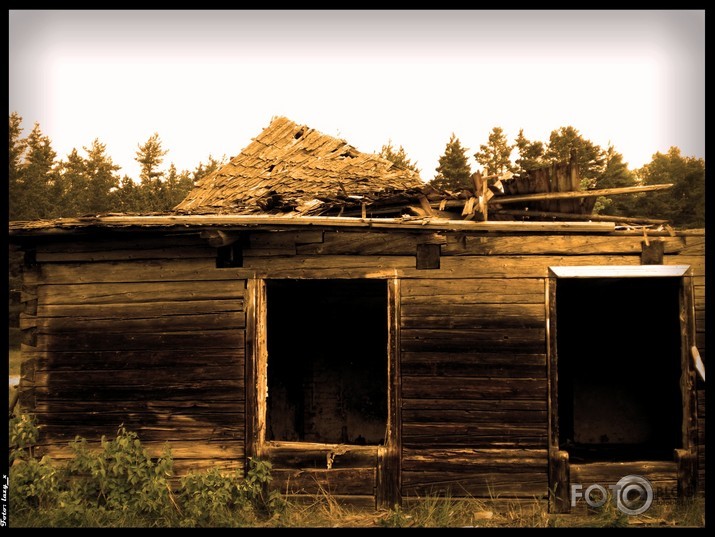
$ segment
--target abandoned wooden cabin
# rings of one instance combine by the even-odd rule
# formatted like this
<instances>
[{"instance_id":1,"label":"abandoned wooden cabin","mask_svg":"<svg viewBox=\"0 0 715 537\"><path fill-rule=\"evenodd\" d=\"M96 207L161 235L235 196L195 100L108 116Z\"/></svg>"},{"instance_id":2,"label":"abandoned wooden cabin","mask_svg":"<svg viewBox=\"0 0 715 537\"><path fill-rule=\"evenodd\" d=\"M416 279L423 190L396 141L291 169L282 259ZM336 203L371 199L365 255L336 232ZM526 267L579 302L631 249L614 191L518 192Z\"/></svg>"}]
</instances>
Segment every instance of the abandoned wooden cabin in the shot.
<instances>
[{"instance_id":1,"label":"abandoned wooden cabin","mask_svg":"<svg viewBox=\"0 0 715 537\"><path fill-rule=\"evenodd\" d=\"M39 453L67 457L67 443L78 435L95 442L124 424L157 454L168 440L179 472L208 468L244 469L250 456L272 461L275 488L295 496L325 490L340 498L382 507L448 490L451 495L548 501L553 511L569 511L569 483L609 485L630 474L642 475L652 482L656 498L704 492L705 231L588 220L588 193L557 187L561 180L577 182L579 172L569 163L552 167L544 184L532 179L530 193L508 192L508 178L476 178L472 196L432 192L415 173L284 118L277 118L235 158L200 182L172 214L107 216L10 223L10 239L25 251L21 325L24 336L20 404L42 424ZM532 220L493 220L506 206L523 218L531 210Z\"/></svg>"}]
</instances>

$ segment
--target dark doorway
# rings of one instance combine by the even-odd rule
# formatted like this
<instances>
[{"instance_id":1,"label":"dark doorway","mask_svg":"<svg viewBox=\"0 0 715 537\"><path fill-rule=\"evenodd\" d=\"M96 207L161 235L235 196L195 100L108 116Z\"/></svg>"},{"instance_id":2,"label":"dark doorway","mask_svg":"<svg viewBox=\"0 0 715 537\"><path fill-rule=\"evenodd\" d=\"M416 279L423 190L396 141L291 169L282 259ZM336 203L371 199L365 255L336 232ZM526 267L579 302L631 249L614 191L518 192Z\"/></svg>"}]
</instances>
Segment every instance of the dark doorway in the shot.
<instances>
[{"instance_id":1,"label":"dark doorway","mask_svg":"<svg viewBox=\"0 0 715 537\"><path fill-rule=\"evenodd\" d=\"M569 452L570 461L673 460L673 449L683 446L681 429L683 406L680 388L681 364L681 339L679 313L680 278L575 278L558 280L556 285L558 381L558 406L559 448Z\"/></svg>"},{"instance_id":2,"label":"dark doorway","mask_svg":"<svg viewBox=\"0 0 715 537\"><path fill-rule=\"evenodd\" d=\"M267 298L267 321L268 385L266 440L377 445L384 443L387 418L388 331L387 284L385 280L344 280L270 280L266 282Z\"/></svg>"}]
</instances>

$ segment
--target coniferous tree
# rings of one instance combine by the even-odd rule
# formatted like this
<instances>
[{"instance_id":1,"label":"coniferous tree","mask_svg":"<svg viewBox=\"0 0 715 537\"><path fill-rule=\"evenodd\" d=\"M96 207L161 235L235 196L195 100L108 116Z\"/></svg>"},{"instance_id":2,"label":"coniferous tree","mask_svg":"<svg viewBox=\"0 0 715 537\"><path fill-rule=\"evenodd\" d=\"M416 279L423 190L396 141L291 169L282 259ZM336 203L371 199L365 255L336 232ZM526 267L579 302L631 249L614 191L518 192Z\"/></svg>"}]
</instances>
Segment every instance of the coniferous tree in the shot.
<instances>
[{"instance_id":1,"label":"coniferous tree","mask_svg":"<svg viewBox=\"0 0 715 537\"><path fill-rule=\"evenodd\" d=\"M471 169L468 162L468 158L466 154L467 148L463 147L458 139L453 132L445 148L445 152L439 159L439 166L436 168L437 174L430 182L431 185L438 189L457 191L474 188L471 178Z\"/></svg>"},{"instance_id":2,"label":"coniferous tree","mask_svg":"<svg viewBox=\"0 0 715 537\"><path fill-rule=\"evenodd\" d=\"M55 162L56 152L52 149L50 139L42 134L39 123L35 123L33 129L26 140L26 151L19 175L14 194L15 198L11 200L10 209L10 219L34 219L51 218L57 216L61 209L58 202L62 194L60 178L55 169Z\"/></svg>"},{"instance_id":3,"label":"coniferous tree","mask_svg":"<svg viewBox=\"0 0 715 537\"><path fill-rule=\"evenodd\" d=\"M409 159L403 147L401 146L396 150L393 145L391 138L387 144L383 145L380 151L379 156L391 162L399 167L413 171L419 174L421 172L417 167L417 163L412 163L411 159Z\"/></svg>"},{"instance_id":4,"label":"coniferous tree","mask_svg":"<svg viewBox=\"0 0 715 537\"><path fill-rule=\"evenodd\" d=\"M514 167L511 163L510 155L514 146L509 145L507 138L501 127L494 127L489 135L487 144L480 145L480 151L474 155L477 162L483 166L484 175L489 175L502 174L508 171L514 171Z\"/></svg>"},{"instance_id":5,"label":"coniferous tree","mask_svg":"<svg viewBox=\"0 0 715 537\"><path fill-rule=\"evenodd\" d=\"M579 166L582 183L582 187L588 189L598 188L598 179L603 172L605 163L604 152L601 147L584 138L576 128L567 125L551 132L549 142L544 155L545 159L554 162L568 162L573 152Z\"/></svg>"},{"instance_id":6,"label":"coniferous tree","mask_svg":"<svg viewBox=\"0 0 715 537\"><path fill-rule=\"evenodd\" d=\"M21 137L22 129L21 124L23 118L14 112L9 115L9 162L8 185L8 202L9 216L11 220L21 219L20 203L22 192L22 165L27 146L26 140Z\"/></svg>"},{"instance_id":7,"label":"coniferous tree","mask_svg":"<svg viewBox=\"0 0 715 537\"><path fill-rule=\"evenodd\" d=\"M545 151L543 142L539 141L531 141L526 138L523 133L521 128L515 140L514 148L518 151L519 157L515 159L514 173L522 175L533 169L541 167L545 165L544 156Z\"/></svg>"},{"instance_id":8,"label":"coniferous tree","mask_svg":"<svg viewBox=\"0 0 715 537\"><path fill-rule=\"evenodd\" d=\"M628 165L623 160L623 156L615 150L613 146L609 145L604 154L605 163L604 172L598 177L598 188L615 188L635 186L636 182L636 178L635 173L628 169ZM629 216L631 213L634 195L630 194L607 197L601 197L597 198L594 208L594 214L604 214L620 216Z\"/></svg>"}]
</instances>

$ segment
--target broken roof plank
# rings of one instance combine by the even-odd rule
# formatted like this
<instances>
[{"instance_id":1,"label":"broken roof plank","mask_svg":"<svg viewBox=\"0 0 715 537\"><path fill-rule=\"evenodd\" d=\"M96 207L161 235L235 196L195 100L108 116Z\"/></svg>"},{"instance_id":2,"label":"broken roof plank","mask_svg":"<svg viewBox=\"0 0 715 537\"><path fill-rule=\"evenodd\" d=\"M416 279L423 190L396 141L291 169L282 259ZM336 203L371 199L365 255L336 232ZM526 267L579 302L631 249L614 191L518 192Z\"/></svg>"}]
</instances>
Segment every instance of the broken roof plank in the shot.
<instances>
[{"instance_id":1,"label":"broken roof plank","mask_svg":"<svg viewBox=\"0 0 715 537\"><path fill-rule=\"evenodd\" d=\"M624 187L579 191L557 192L550 192L520 195L505 195L492 197L489 201L491 203L500 204L547 200L594 197L636 193L643 192L661 190L672 188L674 184L661 184L657 185L652 185L629 187Z\"/></svg>"}]
</instances>

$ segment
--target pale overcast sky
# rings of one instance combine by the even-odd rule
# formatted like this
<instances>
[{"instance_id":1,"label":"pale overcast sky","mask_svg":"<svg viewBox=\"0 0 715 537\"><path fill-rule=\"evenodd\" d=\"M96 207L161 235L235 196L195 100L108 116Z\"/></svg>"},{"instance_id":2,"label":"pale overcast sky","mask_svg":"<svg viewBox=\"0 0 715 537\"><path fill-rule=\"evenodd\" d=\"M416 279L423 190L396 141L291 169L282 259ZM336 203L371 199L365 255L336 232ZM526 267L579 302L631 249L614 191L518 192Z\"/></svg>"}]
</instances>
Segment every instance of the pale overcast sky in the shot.
<instances>
[{"instance_id":1,"label":"pale overcast sky","mask_svg":"<svg viewBox=\"0 0 715 537\"><path fill-rule=\"evenodd\" d=\"M419 165L423 180L430 180L452 132L473 156L495 125L503 128L511 142L522 127L527 138L547 142L551 131L567 124L604 149L611 142L633 169L649 162L653 154L677 145L685 156L705 157L705 10L531 11L520 10L296 11L257 11L9 10L9 110L22 116L25 137L37 121L60 158L98 138L123 173L137 179L136 147L157 131L168 153L164 164L192 170L210 155L234 157L278 115L341 138L364 152L377 152L389 139Z\"/></svg>"}]
</instances>

